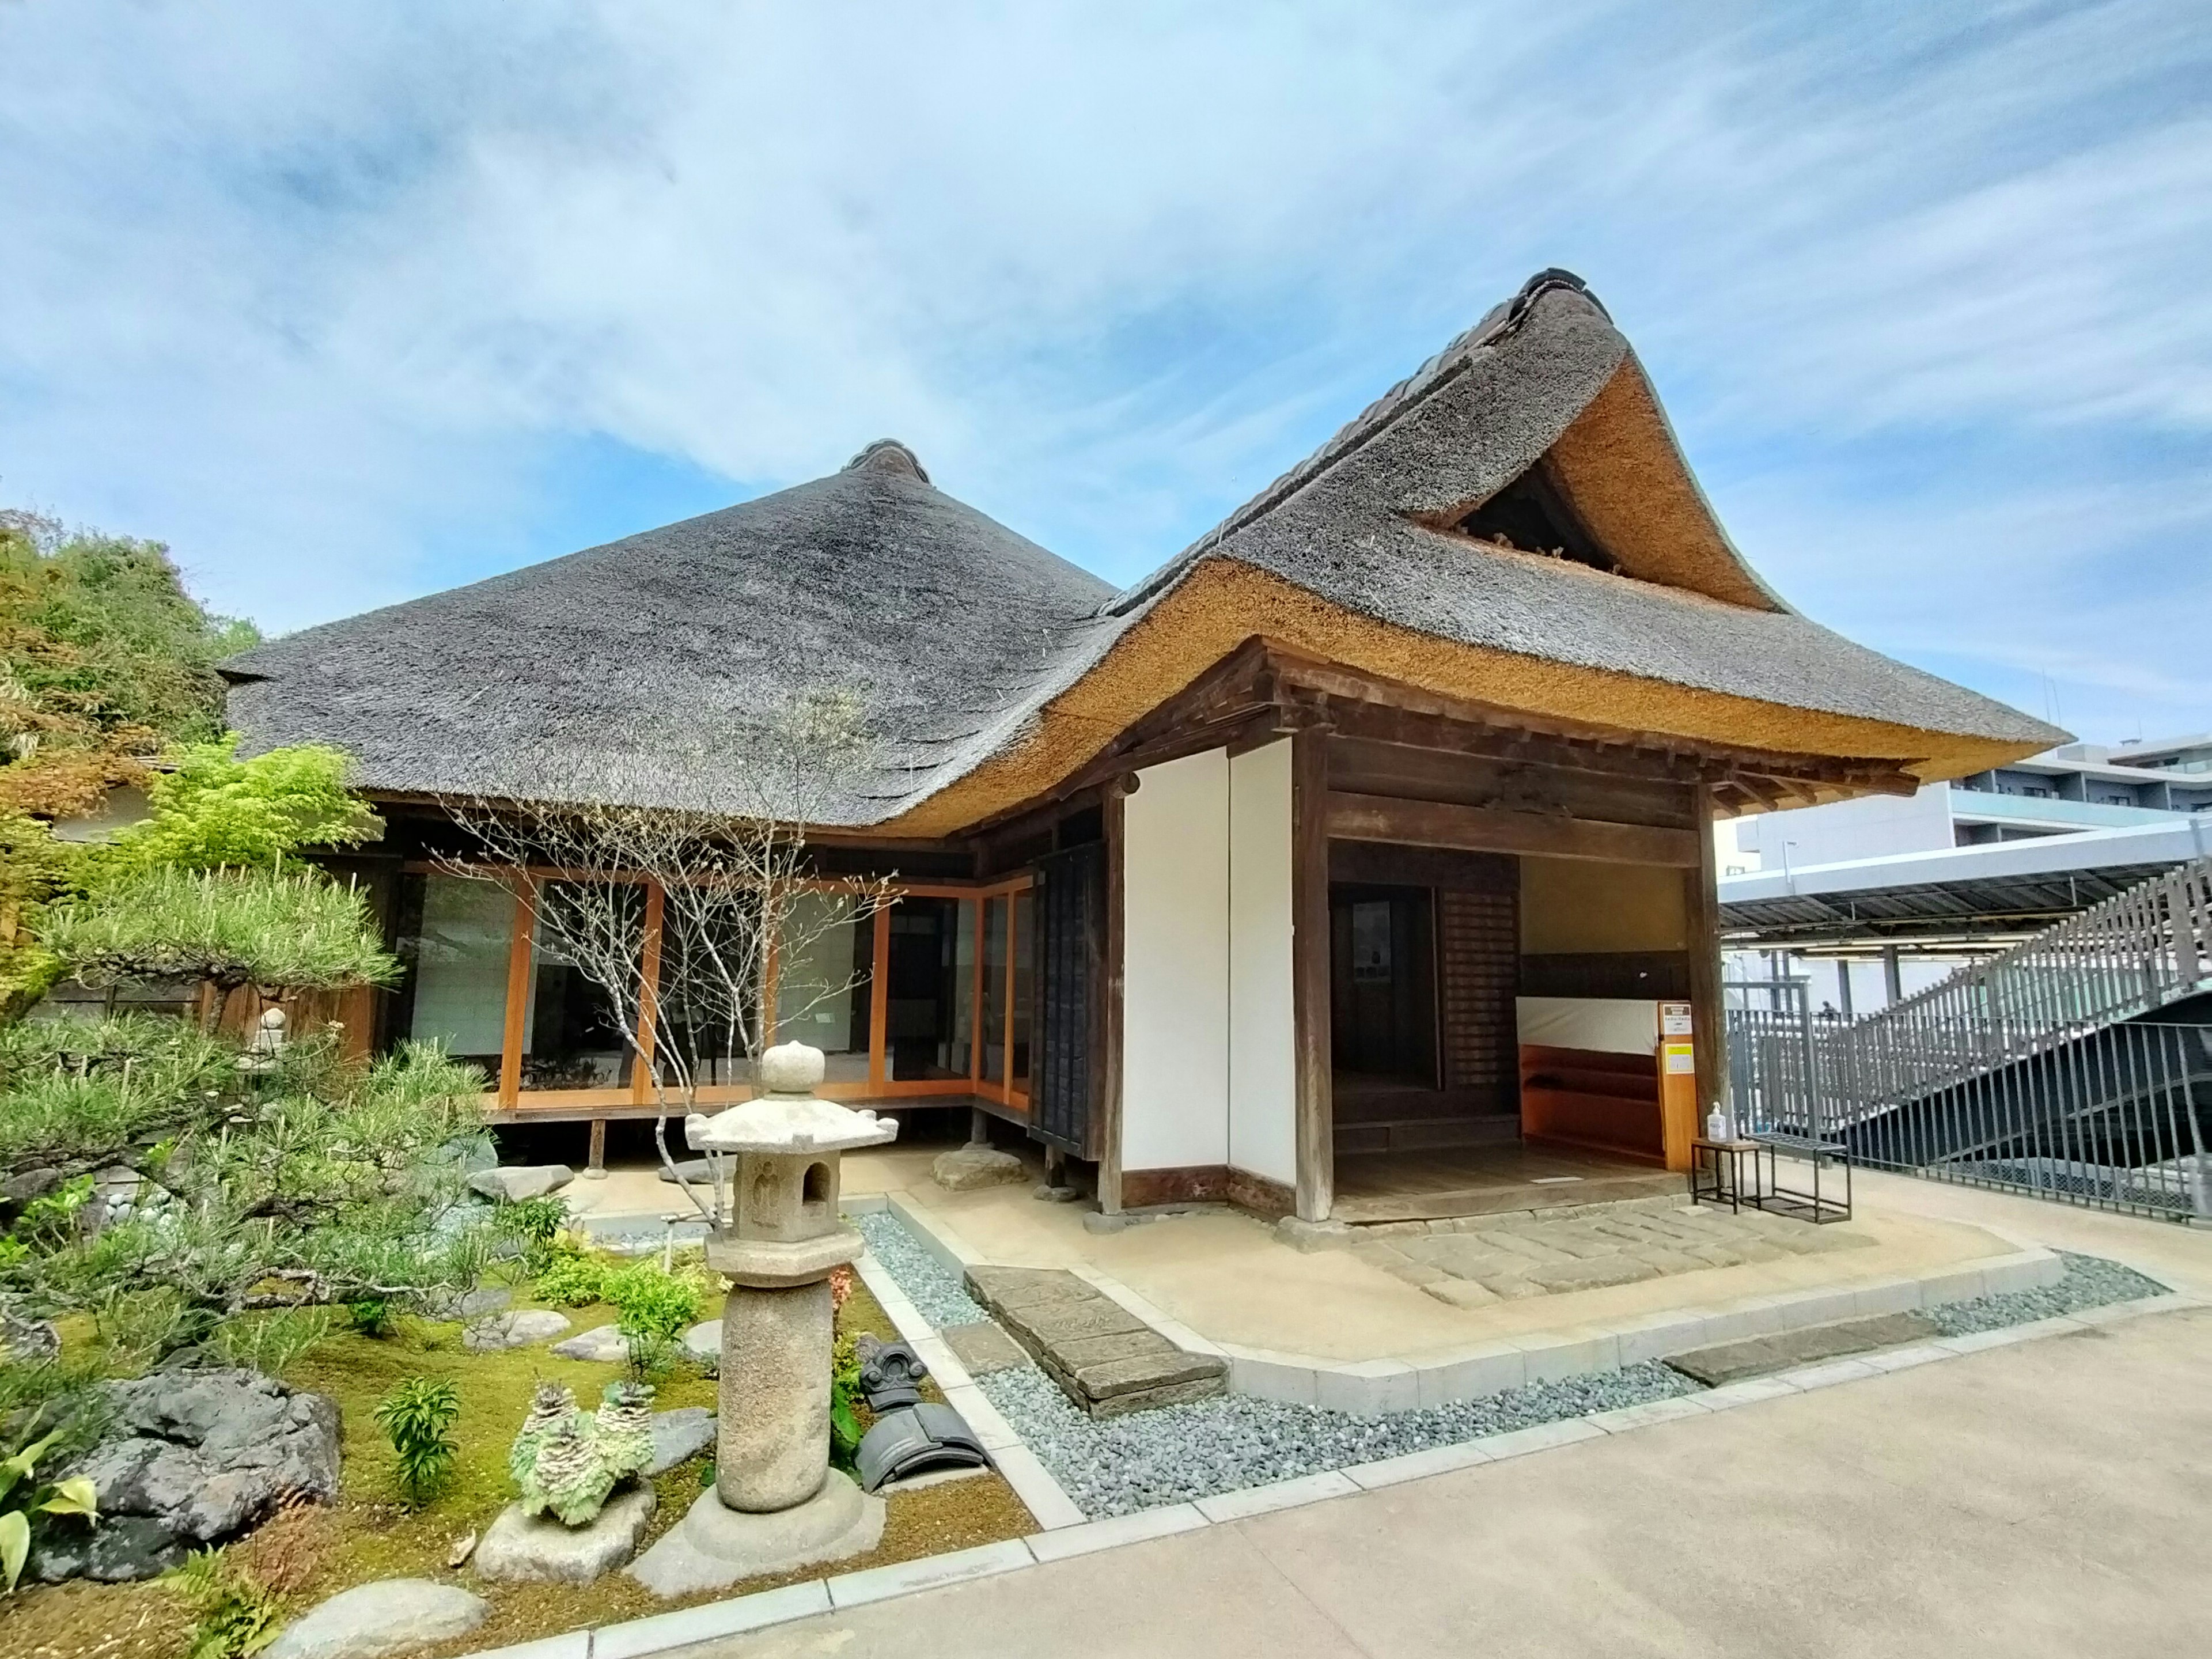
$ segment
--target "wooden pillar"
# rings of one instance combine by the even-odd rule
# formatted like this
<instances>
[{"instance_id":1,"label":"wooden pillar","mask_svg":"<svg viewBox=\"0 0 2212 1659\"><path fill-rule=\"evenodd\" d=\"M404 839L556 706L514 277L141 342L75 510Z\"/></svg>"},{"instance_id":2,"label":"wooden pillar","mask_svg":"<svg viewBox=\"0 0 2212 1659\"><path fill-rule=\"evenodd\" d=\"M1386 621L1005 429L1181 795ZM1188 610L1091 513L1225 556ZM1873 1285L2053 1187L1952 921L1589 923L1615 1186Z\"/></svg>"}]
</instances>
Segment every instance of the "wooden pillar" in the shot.
<instances>
[{"instance_id":1,"label":"wooden pillar","mask_svg":"<svg viewBox=\"0 0 2212 1659\"><path fill-rule=\"evenodd\" d=\"M526 877L518 878L511 939L498 1101L501 1109L514 1110L519 1096L530 975L534 919Z\"/></svg>"},{"instance_id":2,"label":"wooden pillar","mask_svg":"<svg viewBox=\"0 0 2212 1659\"><path fill-rule=\"evenodd\" d=\"M1296 1153L1296 1215L1304 1221L1328 1219L1334 1204L1334 1167L1330 990L1330 923L1328 877L1327 730L1312 726L1292 732L1291 804L1293 1015Z\"/></svg>"},{"instance_id":3,"label":"wooden pillar","mask_svg":"<svg viewBox=\"0 0 2212 1659\"><path fill-rule=\"evenodd\" d=\"M1101 1030L1102 1065L1097 1112L1099 1125L1098 1203L1102 1212L1116 1215L1121 1212L1125 921L1125 799L1137 783L1133 775L1108 784L1101 804L1106 854L1103 977L1104 991Z\"/></svg>"},{"instance_id":4,"label":"wooden pillar","mask_svg":"<svg viewBox=\"0 0 2212 1659\"><path fill-rule=\"evenodd\" d=\"M641 949L637 1048L634 1059L631 1088L633 1103L644 1106L653 1097L654 1054L657 1035L659 988L665 912L665 893L658 881L647 884ZM604 1153L604 1120L594 1120L593 1147L595 1153Z\"/></svg>"},{"instance_id":5,"label":"wooden pillar","mask_svg":"<svg viewBox=\"0 0 2212 1659\"><path fill-rule=\"evenodd\" d=\"M1700 855L1696 867L1684 872L1687 901L1690 982L1700 1133L1705 1115L1716 1105L1730 1109L1721 961L1713 801L1711 790L1701 786L1696 792L1696 829Z\"/></svg>"},{"instance_id":6,"label":"wooden pillar","mask_svg":"<svg viewBox=\"0 0 2212 1659\"><path fill-rule=\"evenodd\" d=\"M587 1164L584 1173L586 1178L596 1179L604 1178L605 1172L605 1151L607 1121L605 1117L594 1117L590 1121Z\"/></svg>"}]
</instances>

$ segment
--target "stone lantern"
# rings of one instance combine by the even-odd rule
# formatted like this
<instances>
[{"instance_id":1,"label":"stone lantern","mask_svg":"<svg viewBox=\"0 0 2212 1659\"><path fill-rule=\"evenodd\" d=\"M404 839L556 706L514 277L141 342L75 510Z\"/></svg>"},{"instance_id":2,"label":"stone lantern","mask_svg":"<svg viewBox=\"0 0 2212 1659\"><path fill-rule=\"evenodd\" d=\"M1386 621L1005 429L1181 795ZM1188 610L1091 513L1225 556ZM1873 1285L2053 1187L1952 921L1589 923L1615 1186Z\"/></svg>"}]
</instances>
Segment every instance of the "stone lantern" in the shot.
<instances>
[{"instance_id":1,"label":"stone lantern","mask_svg":"<svg viewBox=\"0 0 2212 1659\"><path fill-rule=\"evenodd\" d=\"M694 1115L685 1125L689 1145L714 1157L718 1177L733 1162L734 1177L722 1203L723 1224L706 1242L707 1264L732 1281L722 1316L719 1431L714 1487L700 1497L683 1521L631 1567L632 1575L665 1596L722 1586L737 1580L856 1554L875 1547L883 1528L883 1504L829 1466L834 1305L829 1275L861 1254L864 1241L839 1217L840 1158L844 1150L892 1141L897 1124L814 1096L825 1072L821 1051L793 1042L769 1048L759 1061L760 1095L711 1117Z\"/></svg>"}]
</instances>

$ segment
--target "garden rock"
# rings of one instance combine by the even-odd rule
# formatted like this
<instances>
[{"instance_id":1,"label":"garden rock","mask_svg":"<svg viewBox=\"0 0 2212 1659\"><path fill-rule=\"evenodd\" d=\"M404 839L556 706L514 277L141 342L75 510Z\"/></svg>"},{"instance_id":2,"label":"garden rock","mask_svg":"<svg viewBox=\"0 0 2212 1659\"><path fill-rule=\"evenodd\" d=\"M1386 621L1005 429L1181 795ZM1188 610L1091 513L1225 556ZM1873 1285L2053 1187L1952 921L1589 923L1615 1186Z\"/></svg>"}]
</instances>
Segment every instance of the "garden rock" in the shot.
<instances>
[{"instance_id":1,"label":"garden rock","mask_svg":"<svg viewBox=\"0 0 2212 1659\"><path fill-rule=\"evenodd\" d=\"M713 1443L716 1432L716 1413L703 1407L688 1407L655 1413L653 1419L653 1455L643 1472L648 1478L690 1459Z\"/></svg>"},{"instance_id":2,"label":"garden rock","mask_svg":"<svg viewBox=\"0 0 2212 1659\"><path fill-rule=\"evenodd\" d=\"M227 1541L264 1520L282 1501L301 1498L328 1503L337 1494L341 1423L336 1402L323 1395L295 1390L251 1370L215 1369L162 1373L104 1386L114 1414L114 1434L55 1475L88 1477L96 1490L100 1522L87 1533L58 1528L31 1563L34 1575L47 1583L82 1576L109 1582L148 1577L176 1565L192 1549Z\"/></svg>"},{"instance_id":3,"label":"garden rock","mask_svg":"<svg viewBox=\"0 0 2212 1659\"><path fill-rule=\"evenodd\" d=\"M564 1164L535 1166L505 1166L477 1171L468 1176L468 1184L473 1190L488 1198L515 1202L550 1194L570 1184L574 1178L574 1171Z\"/></svg>"},{"instance_id":4,"label":"garden rock","mask_svg":"<svg viewBox=\"0 0 2212 1659\"><path fill-rule=\"evenodd\" d=\"M0 1363L31 1364L58 1358L61 1350L58 1332L52 1322L26 1318L12 1313L0 1313Z\"/></svg>"},{"instance_id":5,"label":"garden rock","mask_svg":"<svg viewBox=\"0 0 2212 1659\"><path fill-rule=\"evenodd\" d=\"M494 1352L521 1347L545 1341L572 1328L573 1322L564 1315L548 1310L526 1310L514 1312L492 1315L469 1324L463 1332L463 1347L476 1352Z\"/></svg>"},{"instance_id":6,"label":"garden rock","mask_svg":"<svg viewBox=\"0 0 2212 1659\"><path fill-rule=\"evenodd\" d=\"M932 1178L948 1191L961 1192L1027 1181L1029 1174L1018 1156L981 1144L971 1144L939 1154L932 1165Z\"/></svg>"},{"instance_id":7,"label":"garden rock","mask_svg":"<svg viewBox=\"0 0 2212 1659\"><path fill-rule=\"evenodd\" d=\"M263 1659L376 1659L465 1636L486 1620L492 1610L489 1602L460 1587L424 1579L389 1579L362 1585L329 1598L290 1624L263 1653Z\"/></svg>"},{"instance_id":8,"label":"garden rock","mask_svg":"<svg viewBox=\"0 0 2212 1659\"><path fill-rule=\"evenodd\" d=\"M494 1522L476 1549L475 1569L480 1577L492 1581L590 1583L633 1559L657 1507L654 1490L648 1485L611 1497L596 1516L582 1526L572 1528L550 1516L532 1516L520 1503L509 1505Z\"/></svg>"},{"instance_id":9,"label":"garden rock","mask_svg":"<svg viewBox=\"0 0 2212 1659\"><path fill-rule=\"evenodd\" d=\"M683 1340L688 1357L707 1376L719 1376L722 1338L722 1325L720 1318L700 1322L685 1332Z\"/></svg>"},{"instance_id":10,"label":"garden rock","mask_svg":"<svg viewBox=\"0 0 2212 1659\"><path fill-rule=\"evenodd\" d=\"M447 1316L462 1321L476 1321L486 1315L500 1312L509 1307L513 1298L512 1290L499 1286L483 1286L465 1292L453 1298L445 1311Z\"/></svg>"},{"instance_id":11,"label":"garden rock","mask_svg":"<svg viewBox=\"0 0 2212 1659\"><path fill-rule=\"evenodd\" d=\"M594 1328L553 1346L550 1352L556 1357L575 1360L599 1363L627 1363L629 1356L628 1346L616 1325L610 1324Z\"/></svg>"}]
</instances>

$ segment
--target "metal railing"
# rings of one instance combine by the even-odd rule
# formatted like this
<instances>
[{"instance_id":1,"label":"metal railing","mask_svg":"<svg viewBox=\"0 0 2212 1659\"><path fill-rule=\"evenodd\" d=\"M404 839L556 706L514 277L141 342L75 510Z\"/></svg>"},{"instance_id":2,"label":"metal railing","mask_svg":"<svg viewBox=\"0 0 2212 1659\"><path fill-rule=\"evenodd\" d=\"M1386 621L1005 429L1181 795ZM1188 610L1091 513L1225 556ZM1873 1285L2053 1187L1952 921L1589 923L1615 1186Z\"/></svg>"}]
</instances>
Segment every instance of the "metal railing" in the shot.
<instances>
[{"instance_id":1,"label":"metal railing","mask_svg":"<svg viewBox=\"0 0 2212 1659\"><path fill-rule=\"evenodd\" d=\"M1832 1032L1819 1044L1827 1051L1828 1084L1843 1123L1869 1118L2067 1046L2090 1032L2151 1012L2212 985L2212 857L2153 877L2000 954L1961 969L1932 988Z\"/></svg>"},{"instance_id":2,"label":"metal railing","mask_svg":"<svg viewBox=\"0 0 2212 1659\"><path fill-rule=\"evenodd\" d=\"M2212 1026L2132 1022L2110 1026L1839 1127L1854 1163L2099 1207L2167 1218L2212 1217L2212 1162L2205 1146L2212 1135Z\"/></svg>"},{"instance_id":3,"label":"metal railing","mask_svg":"<svg viewBox=\"0 0 2212 1659\"><path fill-rule=\"evenodd\" d=\"M1757 981L1726 981L1723 984L1731 1111L1735 1132L1749 1139L1835 1145L1840 1117L1828 1079L1833 1073L1821 1053L1833 1035L1809 1015L1808 982L1800 977Z\"/></svg>"}]
</instances>

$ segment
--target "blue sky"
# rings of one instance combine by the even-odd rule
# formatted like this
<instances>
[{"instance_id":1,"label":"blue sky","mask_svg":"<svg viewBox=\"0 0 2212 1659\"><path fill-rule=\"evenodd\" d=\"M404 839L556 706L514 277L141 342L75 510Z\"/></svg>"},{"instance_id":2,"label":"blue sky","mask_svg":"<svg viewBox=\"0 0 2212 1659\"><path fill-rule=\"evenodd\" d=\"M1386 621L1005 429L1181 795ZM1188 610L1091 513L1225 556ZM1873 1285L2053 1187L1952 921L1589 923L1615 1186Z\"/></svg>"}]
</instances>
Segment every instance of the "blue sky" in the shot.
<instances>
[{"instance_id":1,"label":"blue sky","mask_svg":"<svg viewBox=\"0 0 2212 1659\"><path fill-rule=\"evenodd\" d=\"M322 6L0 0L0 501L168 543L210 600L281 631L487 574L822 474L878 435L904 438L948 490L1117 581L1169 557L1539 267L1583 274L1637 345L1724 521L1761 571L1799 608L1856 637L2103 740L2212 726L2212 32L2191 4L1432 3L772 5L651 0Z\"/></svg>"}]
</instances>

